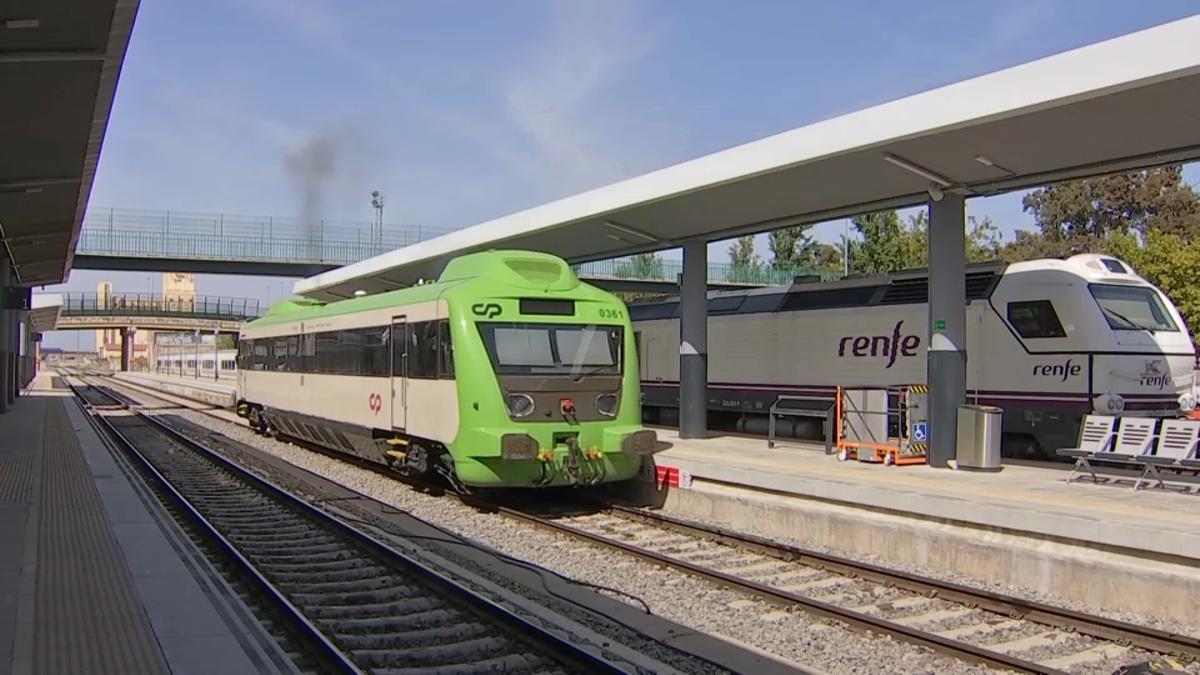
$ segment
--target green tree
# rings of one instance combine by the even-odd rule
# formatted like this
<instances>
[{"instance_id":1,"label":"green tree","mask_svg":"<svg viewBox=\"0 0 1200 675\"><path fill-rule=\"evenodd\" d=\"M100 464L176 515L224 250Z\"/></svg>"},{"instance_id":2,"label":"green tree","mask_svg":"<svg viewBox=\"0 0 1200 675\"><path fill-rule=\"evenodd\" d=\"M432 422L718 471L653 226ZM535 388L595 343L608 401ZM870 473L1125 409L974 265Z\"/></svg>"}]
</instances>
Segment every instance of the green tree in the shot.
<instances>
[{"instance_id":1,"label":"green tree","mask_svg":"<svg viewBox=\"0 0 1200 675\"><path fill-rule=\"evenodd\" d=\"M614 273L619 278L655 279L664 279L663 259L655 252L632 255L630 259L619 264Z\"/></svg>"},{"instance_id":2,"label":"green tree","mask_svg":"<svg viewBox=\"0 0 1200 675\"><path fill-rule=\"evenodd\" d=\"M807 232L813 225L809 224L783 228L769 232L769 245L772 255L771 266L776 269L792 269L812 266L819 250L820 246Z\"/></svg>"},{"instance_id":3,"label":"green tree","mask_svg":"<svg viewBox=\"0 0 1200 675\"><path fill-rule=\"evenodd\" d=\"M228 334L218 334L216 341L216 347L223 350L236 348L236 340L234 335Z\"/></svg>"},{"instance_id":4,"label":"green tree","mask_svg":"<svg viewBox=\"0 0 1200 675\"><path fill-rule=\"evenodd\" d=\"M748 235L737 238L729 250L730 262L730 269L727 276L729 281L738 282L746 282L755 281L760 275L763 265L762 261L755 252L754 235Z\"/></svg>"},{"instance_id":5,"label":"green tree","mask_svg":"<svg viewBox=\"0 0 1200 675\"><path fill-rule=\"evenodd\" d=\"M927 229L923 212L909 220L907 226L902 223L898 213L893 210L858 215L851 222L863 240L850 242L851 271L855 273L875 274L909 268L925 266L928 257L927 242Z\"/></svg>"},{"instance_id":6,"label":"green tree","mask_svg":"<svg viewBox=\"0 0 1200 675\"><path fill-rule=\"evenodd\" d=\"M1022 201L1024 210L1032 213L1041 236L1061 255L1096 250L1110 234L1134 232L1143 236L1151 230L1179 235L1183 240L1192 241L1200 234L1200 200L1191 186L1182 181L1182 167L1172 166L1071 181L1040 188L1026 195Z\"/></svg>"}]
</instances>

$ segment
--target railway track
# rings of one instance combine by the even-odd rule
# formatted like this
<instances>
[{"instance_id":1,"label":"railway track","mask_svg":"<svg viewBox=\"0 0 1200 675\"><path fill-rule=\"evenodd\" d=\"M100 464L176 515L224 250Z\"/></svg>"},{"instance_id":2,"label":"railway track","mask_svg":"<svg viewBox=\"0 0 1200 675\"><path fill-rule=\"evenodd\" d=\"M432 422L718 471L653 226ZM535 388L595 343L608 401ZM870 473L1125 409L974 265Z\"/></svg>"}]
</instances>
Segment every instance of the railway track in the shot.
<instances>
[{"instance_id":1,"label":"railway track","mask_svg":"<svg viewBox=\"0 0 1200 675\"><path fill-rule=\"evenodd\" d=\"M1175 663L1196 664L1200 659L1200 640L1022 599L920 576L680 520L659 513L615 505L598 505L585 515L563 516L456 495L469 505L668 566L795 609L834 619L860 629L881 633L972 662L1022 672L1112 672L1101 667L1108 663L1150 663L1169 668ZM381 467L355 462L359 466L392 475Z\"/></svg>"},{"instance_id":2,"label":"railway track","mask_svg":"<svg viewBox=\"0 0 1200 675\"><path fill-rule=\"evenodd\" d=\"M596 648L573 644L558 633L527 620L410 557L388 547L236 465L158 421L132 409L130 401L113 392L88 385L75 391L94 410L99 424L219 542L258 583L259 588L308 638L323 672L426 673L516 672L539 673L624 673Z\"/></svg>"},{"instance_id":3,"label":"railway track","mask_svg":"<svg viewBox=\"0 0 1200 675\"><path fill-rule=\"evenodd\" d=\"M610 504L591 514L560 516L494 504L489 507L503 515L574 538L612 548L803 611L839 621L860 629L885 634L969 661L993 667L1033 673L1089 672L1089 668L1114 663L1152 663L1165 668L1200 661L1200 640L920 576L676 519L659 513Z\"/></svg>"}]
</instances>

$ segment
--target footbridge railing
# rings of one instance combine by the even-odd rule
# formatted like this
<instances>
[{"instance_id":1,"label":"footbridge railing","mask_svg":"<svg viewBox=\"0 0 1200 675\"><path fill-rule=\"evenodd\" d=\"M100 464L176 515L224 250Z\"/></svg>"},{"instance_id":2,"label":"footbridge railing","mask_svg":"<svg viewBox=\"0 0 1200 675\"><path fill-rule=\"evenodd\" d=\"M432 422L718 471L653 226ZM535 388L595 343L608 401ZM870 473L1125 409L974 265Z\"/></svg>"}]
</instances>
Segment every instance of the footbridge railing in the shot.
<instances>
[{"instance_id":1,"label":"footbridge railing","mask_svg":"<svg viewBox=\"0 0 1200 675\"><path fill-rule=\"evenodd\" d=\"M153 294L131 293L64 293L59 317L154 317L192 319L208 321L245 321L261 316L259 299L216 296L176 297Z\"/></svg>"}]
</instances>

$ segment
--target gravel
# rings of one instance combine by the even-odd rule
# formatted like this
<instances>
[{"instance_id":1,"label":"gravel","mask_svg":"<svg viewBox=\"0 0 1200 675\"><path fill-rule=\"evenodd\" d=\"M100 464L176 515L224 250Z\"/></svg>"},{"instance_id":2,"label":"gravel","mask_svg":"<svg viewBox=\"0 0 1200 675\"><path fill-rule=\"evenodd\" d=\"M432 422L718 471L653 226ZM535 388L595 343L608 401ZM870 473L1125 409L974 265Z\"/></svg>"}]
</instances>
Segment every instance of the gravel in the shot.
<instances>
[{"instance_id":1,"label":"gravel","mask_svg":"<svg viewBox=\"0 0 1200 675\"><path fill-rule=\"evenodd\" d=\"M884 636L859 633L842 625L783 608L702 580L601 547L522 525L494 515L480 513L452 499L427 495L379 474L288 443L259 436L238 423L217 420L203 413L176 409L170 412L223 434L456 533L511 555L543 566L565 576L616 589L640 598L654 613L697 630L745 643L809 668L833 672L978 673L995 671L946 657ZM1026 588L988 582L855 554L823 548L797 538L782 538L751 529L749 533L831 553L1012 595L1107 616L1160 629L1194 635L1200 634L1200 624L1188 624L1067 602ZM1200 674L1200 666L1191 663L1185 671ZM1099 672L1094 663L1077 672ZM619 601L637 604L618 594L609 594Z\"/></svg>"},{"instance_id":2,"label":"gravel","mask_svg":"<svg viewBox=\"0 0 1200 675\"><path fill-rule=\"evenodd\" d=\"M960 661L881 635L853 631L843 625L796 612L648 562L599 546L529 527L500 516L481 513L451 498L431 496L374 472L292 444L260 436L245 427L193 411L174 409L170 413L266 452L410 514L509 555L535 563L564 576L615 589L621 593L604 593L619 601L641 606L622 593L634 596L647 605L653 613L693 629L752 646L797 664L800 668L829 672L985 673L998 671Z\"/></svg>"}]
</instances>

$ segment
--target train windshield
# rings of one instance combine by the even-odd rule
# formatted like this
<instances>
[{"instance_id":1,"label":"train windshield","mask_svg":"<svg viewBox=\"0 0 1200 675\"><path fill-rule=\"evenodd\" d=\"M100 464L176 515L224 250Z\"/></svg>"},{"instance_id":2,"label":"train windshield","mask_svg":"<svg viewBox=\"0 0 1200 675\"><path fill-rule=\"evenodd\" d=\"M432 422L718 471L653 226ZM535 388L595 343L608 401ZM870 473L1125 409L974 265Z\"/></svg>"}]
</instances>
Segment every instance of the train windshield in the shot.
<instances>
[{"instance_id":1,"label":"train windshield","mask_svg":"<svg viewBox=\"0 0 1200 675\"><path fill-rule=\"evenodd\" d=\"M1112 329L1121 330L1176 331L1176 326L1159 295L1155 290L1145 287L1103 284L1091 284L1090 289Z\"/></svg>"},{"instance_id":2,"label":"train windshield","mask_svg":"<svg viewBox=\"0 0 1200 675\"><path fill-rule=\"evenodd\" d=\"M499 374L522 375L558 374L578 377L601 374L620 374L621 366L623 328L618 326L528 323L506 323L491 322L478 324L495 371Z\"/></svg>"}]
</instances>

